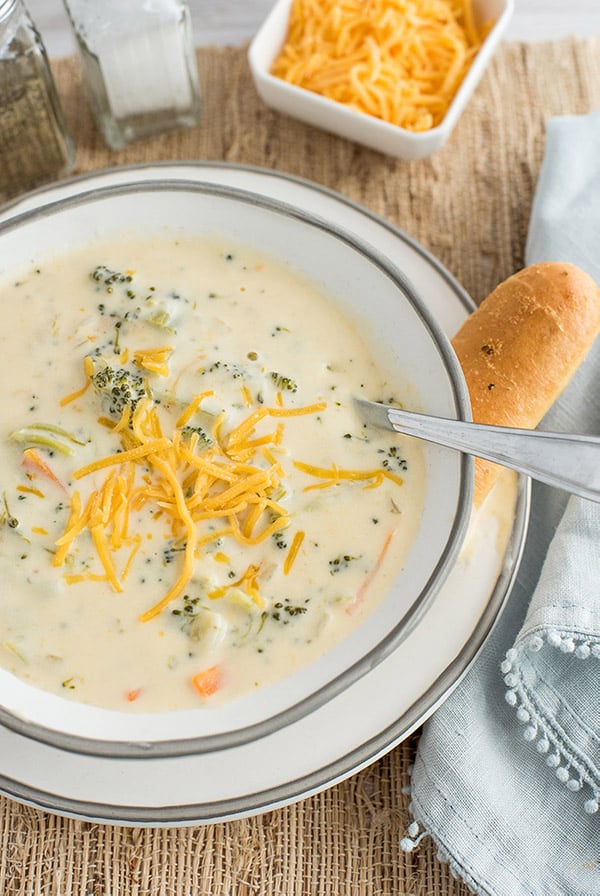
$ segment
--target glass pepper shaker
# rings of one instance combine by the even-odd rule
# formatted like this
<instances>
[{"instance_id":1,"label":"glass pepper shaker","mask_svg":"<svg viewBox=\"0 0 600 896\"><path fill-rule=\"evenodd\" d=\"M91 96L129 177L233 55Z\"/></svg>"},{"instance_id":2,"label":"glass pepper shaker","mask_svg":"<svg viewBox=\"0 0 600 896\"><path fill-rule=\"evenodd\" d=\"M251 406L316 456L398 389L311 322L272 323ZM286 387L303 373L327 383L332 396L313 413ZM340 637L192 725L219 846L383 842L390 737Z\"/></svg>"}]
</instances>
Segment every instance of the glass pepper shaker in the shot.
<instances>
[{"instance_id":1,"label":"glass pepper shaker","mask_svg":"<svg viewBox=\"0 0 600 896\"><path fill-rule=\"evenodd\" d=\"M70 171L74 163L73 145L65 126L59 100L44 45L22 0L0 0L0 202Z\"/></svg>"},{"instance_id":2,"label":"glass pepper shaker","mask_svg":"<svg viewBox=\"0 0 600 896\"><path fill-rule=\"evenodd\" d=\"M82 65L84 84L95 116L106 143L113 149L119 149L130 142L178 127L196 125L200 115L200 93L189 11L185 0L64 0L75 35Z\"/></svg>"}]
</instances>

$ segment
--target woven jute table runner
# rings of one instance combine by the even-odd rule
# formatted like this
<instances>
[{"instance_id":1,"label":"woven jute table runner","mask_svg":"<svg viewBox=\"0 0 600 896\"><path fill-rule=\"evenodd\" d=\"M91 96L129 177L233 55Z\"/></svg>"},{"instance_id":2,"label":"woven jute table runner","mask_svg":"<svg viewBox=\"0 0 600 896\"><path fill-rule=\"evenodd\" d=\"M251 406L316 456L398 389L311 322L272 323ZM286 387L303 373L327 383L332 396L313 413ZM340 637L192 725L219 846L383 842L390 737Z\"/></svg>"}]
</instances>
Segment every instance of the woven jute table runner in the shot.
<instances>
[{"instance_id":1,"label":"woven jute table runner","mask_svg":"<svg viewBox=\"0 0 600 896\"><path fill-rule=\"evenodd\" d=\"M600 106L600 39L528 45L503 44L446 147L428 160L410 163L388 158L274 113L263 106L252 87L244 47L199 49L198 62L204 97L203 119L197 128L165 135L114 154L105 148L86 105L76 59L57 60L52 67L77 149L77 173L120 164L168 160L218 160L267 167L307 178L336 190L392 221L438 257L478 303L503 278L521 268L532 197L543 153L546 121L554 115L586 112ZM0 895L7 896L109 896L230 896L385 896L465 896L469 892L437 858L430 837L413 853L405 856L399 844L408 822L406 787L418 733L370 767L325 792L263 816L206 826L162 829L115 827L59 817L0 797Z\"/></svg>"}]
</instances>

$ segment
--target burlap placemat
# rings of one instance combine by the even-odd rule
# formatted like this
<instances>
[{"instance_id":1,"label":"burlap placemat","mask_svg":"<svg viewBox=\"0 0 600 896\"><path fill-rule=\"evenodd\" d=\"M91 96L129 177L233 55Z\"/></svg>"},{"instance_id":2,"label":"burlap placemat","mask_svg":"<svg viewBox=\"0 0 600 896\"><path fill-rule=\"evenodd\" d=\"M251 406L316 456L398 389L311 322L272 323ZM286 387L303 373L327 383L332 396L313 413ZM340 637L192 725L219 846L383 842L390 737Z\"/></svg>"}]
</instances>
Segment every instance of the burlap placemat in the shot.
<instances>
[{"instance_id":1,"label":"burlap placemat","mask_svg":"<svg viewBox=\"0 0 600 896\"><path fill-rule=\"evenodd\" d=\"M160 137L114 154L105 148L84 102L76 60L59 60L54 65L57 83L76 145L78 173L114 164L176 159L224 160L274 168L310 179L337 190L389 219L433 251L478 302L500 281L522 265L530 205L544 146L544 125L550 115L586 112L600 105L600 40L569 40L551 44L502 46L447 146L428 161L408 163L387 158L273 113L262 105L252 87L243 48L201 49L197 55L204 96L204 115L198 128ZM417 852L405 856L398 846L407 822L407 796L403 793L416 741L415 736L369 768L332 789L290 807L256 818L208 826L165 830L120 828L60 818L0 797L0 893L4 896L210 896L431 896L465 896L468 892L436 858L431 841L426 838Z\"/></svg>"}]
</instances>

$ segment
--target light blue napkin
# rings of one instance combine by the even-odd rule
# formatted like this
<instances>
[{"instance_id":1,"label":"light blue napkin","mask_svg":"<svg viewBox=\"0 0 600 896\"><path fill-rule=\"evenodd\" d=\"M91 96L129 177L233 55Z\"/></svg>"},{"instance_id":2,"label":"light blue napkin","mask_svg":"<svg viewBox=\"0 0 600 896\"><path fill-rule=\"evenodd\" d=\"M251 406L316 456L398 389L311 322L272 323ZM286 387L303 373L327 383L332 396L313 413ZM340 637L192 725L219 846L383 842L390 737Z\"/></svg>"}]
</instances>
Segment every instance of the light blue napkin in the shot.
<instances>
[{"instance_id":1,"label":"light blue napkin","mask_svg":"<svg viewBox=\"0 0 600 896\"><path fill-rule=\"evenodd\" d=\"M534 483L530 530L519 577L502 617L470 672L424 727L411 779L412 823L402 844L409 851L428 833L434 838L440 856L476 893L493 896L600 896L600 506ZM600 284L600 111L584 116L566 116L549 121L546 150L532 211L525 263L547 260L569 261L582 267ZM586 362L539 428L600 434L600 343L598 339Z\"/></svg>"}]
</instances>

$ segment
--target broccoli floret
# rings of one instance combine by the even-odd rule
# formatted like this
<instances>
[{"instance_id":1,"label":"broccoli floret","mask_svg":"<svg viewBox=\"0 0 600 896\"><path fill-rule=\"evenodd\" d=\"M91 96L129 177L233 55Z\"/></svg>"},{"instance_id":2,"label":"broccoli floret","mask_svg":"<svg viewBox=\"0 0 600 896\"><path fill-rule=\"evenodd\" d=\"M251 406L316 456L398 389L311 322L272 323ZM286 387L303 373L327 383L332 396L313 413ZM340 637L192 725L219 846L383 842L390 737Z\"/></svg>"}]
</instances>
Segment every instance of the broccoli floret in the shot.
<instances>
[{"instance_id":1,"label":"broccoli floret","mask_svg":"<svg viewBox=\"0 0 600 896\"><path fill-rule=\"evenodd\" d=\"M172 290L166 293L158 292L155 286L146 286L134 279L133 272L124 272L111 269L101 263L90 274L91 279L97 284L96 291L105 292L110 295L116 293L123 299L129 300L127 310L124 314L111 307L109 299L98 304L98 309L101 315L116 318L121 321L142 320L151 325L175 333L173 325L177 319L180 306L189 303L189 299Z\"/></svg>"},{"instance_id":2,"label":"broccoli floret","mask_svg":"<svg viewBox=\"0 0 600 896\"><path fill-rule=\"evenodd\" d=\"M298 387L296 381L292 378L281 374L273 370L270 375L273 382L279 389L292 392L296 392Z\"/></svg>"},{"instance_id":3,"label":"broccoli floret","mask_svg":"<svg viewBox=\"0 0 600 896\"><path fill-rule=\"evenodd\" d=\"M97 392L106 402L108 412L111 416L120 417L125 407L129 406L132 414L140 400L150 395L145 378L139 374L123 368L114 368L105 363L93 372L90 379Z\"/></svg>"},{"instance_id":4,"label":"broccoli floret","mask_svg":"<svg viewBox=\"0 0 600 896\"><path fill-rule=\"evenodd\" d=\"M104 265L98 265L91 273L91 278L96 282L104 284L109 290L114 284L125 283L130 283L133 279L131 274L127 274L117 271L113 271Z\"/></svg>"},{"instance_id":5,"label":"broccoli floret","mask_svg":"<svg viewBox=\"0 0 600 896\"><path fill-rule=\"evenodd\" d=\"M181 428L181 433L185 439L190 439L192 435L196 434L198 437L198 444L201 449L208 449L213 443L213 441L207 433L206 430L199 426L194 427L194 426L187 425Z\"/></svg>"},{"instance_id":6,"label":"broccoli floret","mask_svg":"<svg viewBox=\"0 0 600 896\"><path fill-rule=\"evenodd\" d=\"M244 369L238 364L217 360L202 371L202 375L211 374L220 371L229 374L232 379L241 379L244 375Z\"/></svg>"}]
</instances>

